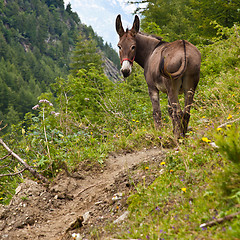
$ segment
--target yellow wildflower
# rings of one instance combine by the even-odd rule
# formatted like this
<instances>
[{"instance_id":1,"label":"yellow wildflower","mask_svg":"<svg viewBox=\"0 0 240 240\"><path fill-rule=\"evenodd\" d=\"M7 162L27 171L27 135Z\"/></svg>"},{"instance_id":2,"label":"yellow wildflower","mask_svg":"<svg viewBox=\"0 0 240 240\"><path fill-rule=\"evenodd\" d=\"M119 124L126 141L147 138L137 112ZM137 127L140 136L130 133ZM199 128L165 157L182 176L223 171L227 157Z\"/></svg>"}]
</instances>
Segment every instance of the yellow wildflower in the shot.
<instances>
[{"instance_id":1,"label":"yellow wildflower","mask_svg":"<svg viewBox=\"0 0 240 240\"><path fill-rule=\"evenodd\" d=\"M228 115L227 120L231 119L232 117L232 115L230 113L229 116Z\"/></svg>"},{"instance_id":2,"label":"yellow wildflower","mask_svg":"<svg viewBox=\"0 0 240 240\"><path fill-rule=\"evenodd\" d=\"M210 141L207 137L203 137L202 140L203 141L207 143L211 142L211 139Z\"/></svg>"},{"instance_id":3,"label":"yellow wildflower","mask_svg":"<svg viewBox=\"0 0 240 240\"><path fill-rule=\"evenodd\" d=\"M149 168L150 167L145 167L145 170L148 170Z\"/></svg>"},{"instance_id":4,"label":"yellow wildflower","mask_svg":"<svg viewBox=\"0 0 240 240\"><path fill-rule=\"evenodd\" d=\"M165 162L162 162L159 164L164 165L165 165Z\"/></svg>"},{"instance_id":5,"label":"yellow wildflower","mask_svg":"<svg viewBox=\"0 0 240 240\"><path fill-rule=\"evenodd\" d=\"M26 134L25 133L25 129L23 127L22 129L22 135Z\"/></svg>"},{"instance_id":6,"label":"yellow wildflower","mask_svg":"<svg viewBox=\"0 0 240 240\"><path fill-rule=\"evenodd\" d=\"M227 124L229 125L225 125L229 128L231 128L231 125Z\"/></svg>"},{"instance_id":7,"label":"yellow wildflower","mask_svg":"<svg viewBox=\"0 0 240 240\"><path fill-rule=\"evenodd\" d=\"M186 192L186 188L182 188L180 189L184 192Z\"/></svg>"},{"instance_id":8,"label":"yellow wildflower","mask_svg":"<svg viewBox=\"0 0 240 240\"><path fill-rule=\"evenodd\" d=\"M222 131L222 128L220 127L216 129L218 130L216 131Z\"/></svg>"}]
</instances>

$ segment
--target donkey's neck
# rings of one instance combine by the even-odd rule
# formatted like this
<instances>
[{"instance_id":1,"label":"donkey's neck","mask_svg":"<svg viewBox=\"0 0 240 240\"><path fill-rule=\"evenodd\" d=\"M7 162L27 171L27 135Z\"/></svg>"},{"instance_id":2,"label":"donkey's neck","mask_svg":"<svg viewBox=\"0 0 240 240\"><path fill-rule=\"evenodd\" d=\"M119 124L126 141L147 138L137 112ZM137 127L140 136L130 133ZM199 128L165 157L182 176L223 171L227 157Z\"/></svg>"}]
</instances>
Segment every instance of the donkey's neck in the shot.
<instances>
[{"instance_id":1,"label":"donkey's neck","mask_svg":"<svg viewBox=\"0 0 240 240\"><path fill-rule=\"evenodd\" d=\"M147 62L149 57L152 53L157 45L158 45L160 40L154 38L150 36L145 35L140 33L139 32L136 36L136 44L137 50L135 60L142 68L144 68L146 63Z\"/></svg>"}]
</instances>

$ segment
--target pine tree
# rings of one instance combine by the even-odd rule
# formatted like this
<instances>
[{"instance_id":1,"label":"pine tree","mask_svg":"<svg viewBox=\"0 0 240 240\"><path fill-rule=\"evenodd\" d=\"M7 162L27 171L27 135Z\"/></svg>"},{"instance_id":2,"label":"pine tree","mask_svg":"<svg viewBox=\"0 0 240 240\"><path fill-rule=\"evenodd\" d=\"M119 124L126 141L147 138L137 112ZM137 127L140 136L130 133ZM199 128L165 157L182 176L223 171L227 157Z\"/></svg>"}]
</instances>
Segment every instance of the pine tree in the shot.
<instances>
[{"instance_id":1,"label":"pine tree","mask_svg":"<svg viewBox=\"0 0 240 240\"><path fill-rule=\"evenodd\" d=\"M96 46L96 42L92 39L86 40L83 36L79 35L77 43L73 52L72 61L71 65L70 63L71 72L73 76L76 76L78 72L80 69L84 69L88 70L91 66L90 64L94 65L95 68L99 70L102 69L102 62L100 53L98 53L98 50Z\"/></svg>"}]
</instances>

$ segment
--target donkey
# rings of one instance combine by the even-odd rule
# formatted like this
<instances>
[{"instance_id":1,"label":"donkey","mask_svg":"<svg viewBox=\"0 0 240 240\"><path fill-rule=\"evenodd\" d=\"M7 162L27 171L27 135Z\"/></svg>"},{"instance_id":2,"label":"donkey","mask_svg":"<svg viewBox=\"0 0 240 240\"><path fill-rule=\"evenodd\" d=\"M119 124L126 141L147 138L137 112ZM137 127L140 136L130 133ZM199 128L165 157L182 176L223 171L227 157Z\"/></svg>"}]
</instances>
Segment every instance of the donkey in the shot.
<instances>
[{"instance_id":1,"label":"donkey","mask_svg":"<svg viewBox=\"0 0 240 240\"><path fill-rule=\"evenodd\" d=\"M197 48L186 40L178 40L170 43L163 41L161 37L146 34L139 32L140 25L140 21L137 15L135 17L132 28L124 31L121 20L121 16L119 14L116 19L116 30L119 36L119 41L118 46L121 65L121 72L125 78L131 74L133 62L137 62L144 70L144 75L148 86L149 94L152 103L154 124L158 130L161 126L161 113L159 99L159 90L168 95L168 111L172 120L173 128L173 133L176 138L184 137L187 131L190 115L190 111L193 101L194 94L199 81L201 60L201 54ZM182 111L179 102L178 95L184 92L185 101L184 110Z\"/></svg>"}]
</instances>

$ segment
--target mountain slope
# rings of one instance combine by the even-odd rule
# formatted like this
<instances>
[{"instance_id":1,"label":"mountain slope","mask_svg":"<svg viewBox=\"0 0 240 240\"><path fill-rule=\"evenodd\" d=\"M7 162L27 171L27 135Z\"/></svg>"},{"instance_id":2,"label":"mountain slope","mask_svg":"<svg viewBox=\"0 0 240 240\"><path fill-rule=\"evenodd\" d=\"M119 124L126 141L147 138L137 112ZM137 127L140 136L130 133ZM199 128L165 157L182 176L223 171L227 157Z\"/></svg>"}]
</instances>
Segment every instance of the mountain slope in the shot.
<instances>
[{"instance_id":1,"label":"mountain slope","mask_svg":"<svg viewBox=\"0 0 240 240\"><path fill-rule=\"evenodd\" d=\"M22 119L26 112L30 111L32 106L36 104L37 98L42 92L46 92L50 90L50 85L54 82L56 77L66 77L69 72L69 65L71 56L71 52L74 48L79 33L87 39L90 35L97 43L97 47L104 51L106 56L116 63L118 63L117 54L108 44L104 44L102 38L96 35L91 27L88 27L82 24L77 14L71 10L71 5L68 4L65 10L63 0L28 0L24 1L18 0L0 0L0 121L3 120L4 124L10 124L15 123Z\"/></svg>"}]
</instances>

